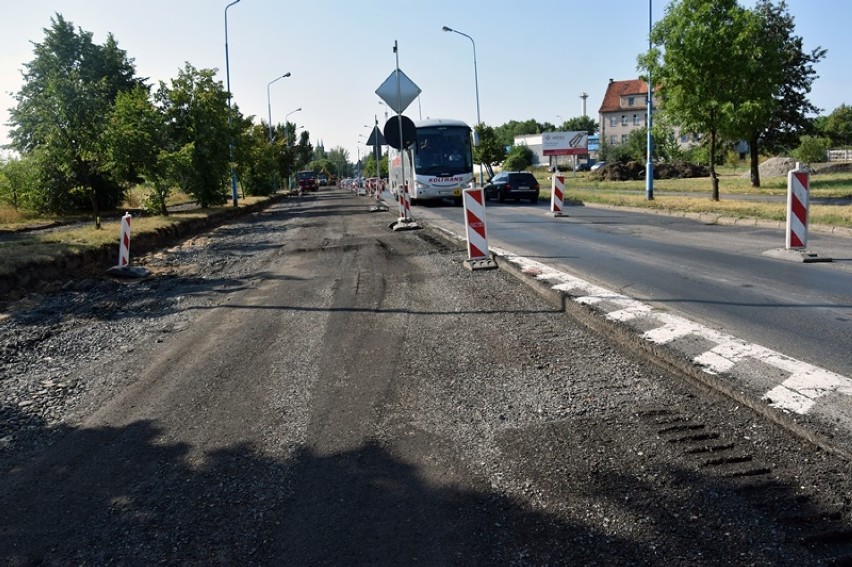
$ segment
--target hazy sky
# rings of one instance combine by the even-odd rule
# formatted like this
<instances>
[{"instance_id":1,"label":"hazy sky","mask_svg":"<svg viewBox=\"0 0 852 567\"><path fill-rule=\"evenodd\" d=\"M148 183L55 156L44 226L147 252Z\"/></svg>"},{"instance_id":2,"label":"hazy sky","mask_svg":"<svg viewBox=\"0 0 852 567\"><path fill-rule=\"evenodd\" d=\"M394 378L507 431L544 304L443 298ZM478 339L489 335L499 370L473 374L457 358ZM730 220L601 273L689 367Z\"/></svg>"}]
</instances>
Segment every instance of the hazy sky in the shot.
<instances>
[{"instance_id":1,"label":"hazy sky","mask_svg":"<svg viewBox=\"0 0 852 567\"><path fill-rule=\"evenodd\" d=\"M227 9L232 93L243 113L267 120L270 105L273 123L283 122L287 113L302 107L288 118L309 131L314 144L321 141L327 149L342 145L353 160L368 150L362 145L376 114L383 125L385 109L374 92L395 68L394 41L399 43L400 68L422 89L422 96L405 113L412 118L454 118L476 123L476 102L472 43L468 38L441 30L445 25L469 35L475 40L481 119L491 125L530 118L555 123L581 114L581 93L588 93L587 113L596 118L608 80L636 78L636 56L647 48L650 0L531 0L523 3L506 0L429 0L394 2L366 0L243 0ZM41 42L55 12L94 36L95 43L102 44L110 31L135 62L137 73L153 83L173 79L186 61L198 68L216 68L225 84L225 8L229 1L207 0L0 0L0 144L8 143L8 109L15 104L11 94L20 90L22 64L33 60L32 42ZM852 3L847 0L788 0L788 5L807 48L828 47L828 57L820 64L810 99L827 113L843 103L852 104L852 43L849 33ZM653 0L653 20L662 18L667 2ZM292 76L266 86L287 71ZM753 6L753 0L740 0L742 5Z\"/></svg>"}]
</instances>

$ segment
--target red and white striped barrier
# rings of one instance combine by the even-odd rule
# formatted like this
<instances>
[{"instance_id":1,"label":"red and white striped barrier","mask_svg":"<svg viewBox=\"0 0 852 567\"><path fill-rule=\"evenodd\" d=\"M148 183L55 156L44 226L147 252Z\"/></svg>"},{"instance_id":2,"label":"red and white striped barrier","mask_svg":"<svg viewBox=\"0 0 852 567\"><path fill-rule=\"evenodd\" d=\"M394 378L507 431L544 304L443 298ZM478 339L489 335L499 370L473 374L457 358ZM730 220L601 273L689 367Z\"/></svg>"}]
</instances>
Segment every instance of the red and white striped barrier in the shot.
<instances>
[{"instance_id":1,"label":"red and white striped barrier","mask_svg":"<svg viewBox=\"0 0 852 567\"><path fill-rule=\"evenodd\" d=\"M563 209L565 185L564 176L553 175L552 180L551 203L551 213L555 216L563 216Z\"/></svg>"},{"instance_id":2,"label":"red and white striped barrier","mask_svg":"<svg viewBox=\"0 0 852 567\"><path fill-rule=\"evenodd\" d=\"M131 218L131 214L127 213L121 218L118 266L121 267L129 265L130 252L129 251L130 246Z\"/></svg>"},{"instance_id":3,"label":"red and white striped barrier","mask_svg":"<svg viewBox=\"0 0 852 567\"><path fill-rule=\"evenodd\" d=\"M468 257L464 264L469 269L495 268L496 264L490 254L488 249L484 197L484 190L480 187L463 190L463 200Z\"/></svg>"},{"instance_id":4,"label":"red and white striped barrier","mask_svg":"<svg viewBox=\"0 0 852 567\"><path fill-rule=\"evenodd\" d=\"M400 220L404 222L409 222L411 219L411 211L410 213L411 206L410 195L407 184L403 184L399 192L399 203L400 213L399 211Z\"/></svg>"},{"instance_id":5,"label":"red and white striped barrier","mask_svg":"<svg viewBox=\"0 0 852 567\"><path fill-rule=\"evenodd\" d=\"M803 170L797 162L796 169L789 171L788 178L787 218L786 231L786 249L803 249L807 248L809 194L809 174L807 170Z\"/></svg>"}]
</instances>

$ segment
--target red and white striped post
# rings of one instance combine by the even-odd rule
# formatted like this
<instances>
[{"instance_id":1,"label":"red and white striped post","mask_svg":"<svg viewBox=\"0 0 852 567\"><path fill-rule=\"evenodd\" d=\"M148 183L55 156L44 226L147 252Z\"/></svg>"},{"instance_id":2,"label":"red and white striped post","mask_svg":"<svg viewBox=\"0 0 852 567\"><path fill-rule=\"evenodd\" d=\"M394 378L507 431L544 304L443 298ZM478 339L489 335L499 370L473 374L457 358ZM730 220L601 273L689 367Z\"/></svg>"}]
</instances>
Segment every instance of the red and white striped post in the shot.
<instances>
[{"instance_id":1,"label":"red and white striped post","mask_svg":"<svg viewBox=\"0 0 852 567\"><path fill-rule=\"evenodd\" d=\"M484 189L479 187L463 190L463 200L468 257L464 264L470 270L479 269L496 268L496 264L490 254L488 249L484 197Z\"/></svg>"},{"instance_id":2,"label":"red and white striped post","mask_svg":"<svg viewBox=\"0 0 852 567\"><path fill-rule=\"evenodd\" d=\"M400 220L407 223L412 220L410 211L411 205L410 194L408 190L408 185L406 182L402 187L400 193Z\"/></svg>"},{"instance_id":3,"label":"red and white striped post","mask_svg":"<svg viewBox=\"0 0 852 567\"><path fill-rule=\"evenodd\" d=\"M788 190L786 236L786 249L803 249L807 248L809 193L809 172L797 163L795 169L788 172Z\"/></svg>"},{"instance_id":4,"label":"red and white striped post","mask_svg":"<svg viewBox=\"0 0 852 567\"><path fill-rule=\"evenodd\" d=\"M123 267L129 265L129 260L130 256L129 249L130 248L131 216L128 212L121 218L120 233L119 252L118 267Z\"/></svg>"},{"instance_id":5,"label":"red and white striped post","mask_svg":"<svg viewBox=\"0 0 852 567\"><path fill-rule=\"evenodd\" d=\"M554 175L552 178L551 205L551 213L555 216L563 216L564 191L565 189L565 180L564 176Z\"/></svg>"}]
</instances>

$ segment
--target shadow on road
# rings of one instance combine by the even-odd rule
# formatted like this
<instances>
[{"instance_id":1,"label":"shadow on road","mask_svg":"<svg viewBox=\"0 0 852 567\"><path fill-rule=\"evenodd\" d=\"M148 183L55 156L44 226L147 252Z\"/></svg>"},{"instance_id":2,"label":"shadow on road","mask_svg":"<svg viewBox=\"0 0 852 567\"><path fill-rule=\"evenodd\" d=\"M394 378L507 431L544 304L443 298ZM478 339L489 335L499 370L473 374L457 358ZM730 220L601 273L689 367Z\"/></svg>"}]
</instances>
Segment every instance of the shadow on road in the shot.
<instances>
[{"instance_id":1,"label":"shadow on road","mask_svg":"<svg viewBox=\"0 0 852 567\"><path fill-rule=\"evenodd\" d=\"M293 448L280 459L263 454L247 443L204 453L186 443L172 441L156 423L142 420L126 427L35 429L30 434L51 445L39 454L4 460L0 490L0 563L11 565L64 564L371 565L487 565L650 564L665 558L737 558L739 538L708 532L699 519L710 494L727 494L721 482L672 467L669 473L681 487L667 494L651 494L651 487L631 475L610 471L591 471L600 478L613 477L619 489L609 494L600 483L573 486L567 501L592 499L584 518L570 519L493 489L483 480L479 489L462 488L449 481L438 486L423 480L417 468L397 458L375 440L356 450L323 456L303 447ZM596 515L613 506L621 507L651 530L637 529L635 539L611 535ZM776 485L778 502L794 502L795 495ZM748 559L771 563L779 557L762 557L752 548ZM756 519L727 517L731 525ZM696 511L693 518L678 516L683 509ZM719 547L719 539L732 541L731 548ZM549 482L567 482L553 477Z\"/></svg>"}]
</instances>

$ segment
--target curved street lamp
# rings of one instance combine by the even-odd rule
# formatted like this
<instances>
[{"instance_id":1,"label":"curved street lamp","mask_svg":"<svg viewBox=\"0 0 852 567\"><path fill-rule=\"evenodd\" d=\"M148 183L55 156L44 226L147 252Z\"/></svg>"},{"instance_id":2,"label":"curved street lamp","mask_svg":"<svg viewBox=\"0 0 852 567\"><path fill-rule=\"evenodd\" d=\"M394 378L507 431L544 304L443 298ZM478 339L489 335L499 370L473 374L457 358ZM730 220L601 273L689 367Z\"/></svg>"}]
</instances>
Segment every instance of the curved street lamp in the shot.
<instances>
[{"instance_id":1,"label":"curved street lamp","mask_svg":"<svg viewBox=\"0 0 852 567\"><path fill-rule=\"evenodd\" d=\"M270 86L274 83L281 79L286 78L291 76L291 72L287 72L287 73L283 75L278 77L272 81L267 84L268 110L269 140L271 144L273 141L272 118L271 115L271 107Z\"/></svg>"},{"instance_id":2,"label":"curved street lamp","mask_svg":"<svg viewBox=\"0 0 852 567\"><path fill-rule=\"evenodd\" d=\"M235 152L232 130L231 90L230 83L229 60L228 37L228 24L227 13L229 8L241 0L234 0L226 6L224 11L225 25L225 44L226 66L226 85L228 93L228 115L229 137L230 163L230 168L232 188L232 196L233 206L238 206L237 180L234 162L234 150Z\"/></svg>"},{"instance_id":3,"label":"curved street lamp","mask_svg":"<svg viewBox=\"0 0 852 567\"><path fill-rule=\"evenodd\" d=\"M442 30L446 32L453 32L468 38L471 42L473 47L473 56L474 62L475 82L476 102L477 112L477 125L481 124L480 110L477 66L475 42L472 37L464 33L443 25ZM483 185L483 173L481 163L480 166L480 185Z\"/></svg>"},{"instance_id":4,"label":"curved street lamp","mask_svg":"<svg viewBox=\"0 0 852 567\"><path fill-rule=\"evenodd\" d=\"M302 110L302 108L301 107L289 112L285 115L285 124L287 120L288 116L296 112L298 112Z\"/></svg>"}]
</instances>

